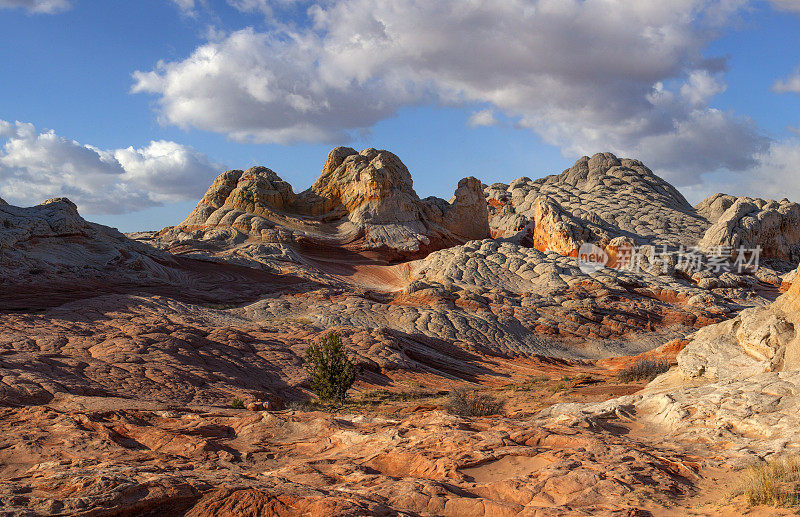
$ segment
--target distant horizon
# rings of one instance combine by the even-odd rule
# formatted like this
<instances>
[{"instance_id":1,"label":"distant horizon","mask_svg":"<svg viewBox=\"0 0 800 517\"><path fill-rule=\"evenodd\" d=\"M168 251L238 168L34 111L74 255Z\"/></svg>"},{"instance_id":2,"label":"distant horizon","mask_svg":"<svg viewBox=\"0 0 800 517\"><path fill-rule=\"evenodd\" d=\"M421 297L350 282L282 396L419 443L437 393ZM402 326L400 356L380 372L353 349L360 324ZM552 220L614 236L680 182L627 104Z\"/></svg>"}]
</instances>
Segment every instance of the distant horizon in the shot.
<instances>
[{"instance_id":1,"label":"distant horizon","mask_svg":"<svg viewBox=\"0 0 800 517\"><path fill-rule=\"evenodd\" d=\"M202 195L194 201L189 200L185 202L186 206L190 205L186 212L176 221L166 223L159 227L150 227L146 228L138 227L132 227L132 229L124 229L102 221L103 219L116 217L107 215L99 217L98 220L92 219L90 213L87 218L82 212L81 214L88 221L101 224L115 228L124 233L132 233L154 231L158 231L166 227L178 225L193 210L202 199ZM591 158L593 155L605 153L611 151L604 151L600 152L578 156L570 165L559 171L546 172L540 175L530 175L524 174L519 176L515 176L504 181L500 181L489 183L485 182L479 176L477 179L487 186L493 183L499 183L508 184L513 181L522 177L528 177L534 180L552 175L557 175L564 172L584 157ZM675 187L693 207L708 197L718 194L728 194L736 196L746 196L746 194L739 194L727 192L713 192L699 199L694 200L690 198L679 188ZM435 194L437 193L421 195L414 184L414 190L421 199L430 196L434 196L445 200L449 200L457 187L457 183L453 185L453 190L449 193ZM218 176L230 170L246 170L252 167L266 167L281 176L280 172L275 170L268 166L255 164L245 168L236 168L220 170ZM293 191L298 194L310 188L314 181L306 187L297 188L294 184L292 186ZM617 156L618 159L636 159L636 158L624 156ZM128 221L135 218L130 218L126 213L123 220ZM650 169L656 176L661 177L658 172ZM414 176L413 171L409 171L413 182ZM40 203L35 203L29 206L34 206L47 200L43 199ZM213 180L207 186L211 187ZM136 224L134 219L130 224ZM348 146L333 146L336 147L350 147ZM324 159L320 168L321 169L324 164ZM355 149L360 152L364 149ZM57 197L69 197L67 196L54 196ZM390 151L389 149L378 149Z\"/></svg>"}]
</instances>

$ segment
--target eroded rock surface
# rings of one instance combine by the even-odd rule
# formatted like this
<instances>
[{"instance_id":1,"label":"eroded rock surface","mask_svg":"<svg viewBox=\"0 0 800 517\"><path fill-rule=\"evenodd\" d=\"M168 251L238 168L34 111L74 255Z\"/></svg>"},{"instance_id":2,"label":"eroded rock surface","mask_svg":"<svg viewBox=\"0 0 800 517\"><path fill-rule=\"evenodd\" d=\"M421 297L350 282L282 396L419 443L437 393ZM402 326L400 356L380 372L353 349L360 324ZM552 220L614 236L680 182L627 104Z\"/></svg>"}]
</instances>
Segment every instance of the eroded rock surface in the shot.
<instances>
[{"instance_id":1,"label":"eroded rock surface","mask_svg":"<svg viewBox=\"0 0 800 517\"><path fill-rule=\"evenodd\" d=\"M596 242L603 247L615 237L630 237L637 244L671 245L695 245L710 224L705 218L698 214L678 191L637 160L619 159L611 153L598 153L591 157L582 157L570 168L559 174L535 180L525 177L518 178L509 184L492 184L485 190L490 209L490 224L494 237L506 236L530 243L542 251L555 251L567 255L575 255L581 242Z\"/></svg>"},{"instance_id":2,"label":"eroded rock surface","mask_svg":"<svg viewBox=\"0 0 800 517\"><path fill-rule=\"evenodd\" d=\"M336 148L329 154L319 180L300 194L271 170L261 167L221 174L192 213L178 226L130 235L83 220L69 200L55 199L27 209L0 203L0 506L9 515L479 515L673 515L726 513L697 499L703 490L719 485L711 474L800 447L800 336L800 284L794 282L799 209L796 204L717 195L694 207L640 162L605 153L583 158L562 174L484 187L475 177L462 179L451 201L416 196L408 169L389 151ZM310 397L303 367L305 348L332 329L339 332L360 373L354 391L363 405L327 414L301 404ZM760 245L771 259L755 272L693 271L671 255L659 260L654 251L699 245L706 248ZM460 418L444 411L447 393L457 386L490 391L507 402L501 415ZM677 365L648 385L616 379L616 371L644 358L659 358ZM610 258L605 267L587 268L575 256L583 243L594 243ZM636 246L635 269L617 267L624 250ZM244 400L247 410L230 409L233 398Z\"/></svg>"},{"instance_id":3,"label":"eroded rock surface","mask_svg":"<svg viewBox=\"0 0 800 517\"><path fill-rule=\"evenodd\" d=\"M743 465L773 456L793 453L800 445L800 338L797 334L797 326L800 321L800 285L795 284L770 306L747 309L733 319L703 328L688 338L688 343L677 356L677 366L653 381L640 393L597 404L554 406L539 416L548 421L554 418L564 421L592 421L598 418L614 418L633 419L648 426L656 440L665 439L687 444L699 444L735 465Z\"/></svg>"},{"instance_id":4,"label":"eroded rock surface","mask_svg":"<svg viewBox=\"0 0 800 517\"><path fill-rule=\"evenodd\" d=\"M741 247L750 249L761 248L764 257L776 258L796 263L800 260L800 204L791 202L785 199L779 202L772 200L757 199L717 194L698 204L698 211L706 213L709 219L715 222L705 233L698 245L705 249L723 248L728 255Z\"/></svg>"},{"instance_id":5,"label":"eroded rock surface","mask_svg":"<svg viewBox=\"0 0 800 517\"><path fill-rule=\"evenodd\" d=\"M158 235L158 243L167 247L198 241L224 241L230 246L253 240L271 243L318 242L344 246L354 250L378 250L391 257L406 257L458 243L490 236L481 182L474 178L463 178L450 202L434 197L420 199L414 190L410 172L396 155L384 150L367 149L357 152L351 148L337 147L330 152L319 178L308 190L298 194L274 172L264 167L254 167L244 171L232 170L219 176L193 212L177 227L166 229Z\"/></svg>"},{"instance_id":6,"label":"eroded rock surface","mask_svg":"<svg viewBox=\"0 0 800 517\"><path fill-rule=\"evenodd\" d=\"M130 238L112 228L86 221L78 213L74 204L65 198L57 198L29 208L0 204L0 311L15 310L35 310L56 306L78 299L86 299L109 293L127 293L162 295L197 303L242 303L299 283L300 279L290 273L282 275L229 263L210 263L207 257L189 258L170 254Z\"/></svg>"}]
</instances>

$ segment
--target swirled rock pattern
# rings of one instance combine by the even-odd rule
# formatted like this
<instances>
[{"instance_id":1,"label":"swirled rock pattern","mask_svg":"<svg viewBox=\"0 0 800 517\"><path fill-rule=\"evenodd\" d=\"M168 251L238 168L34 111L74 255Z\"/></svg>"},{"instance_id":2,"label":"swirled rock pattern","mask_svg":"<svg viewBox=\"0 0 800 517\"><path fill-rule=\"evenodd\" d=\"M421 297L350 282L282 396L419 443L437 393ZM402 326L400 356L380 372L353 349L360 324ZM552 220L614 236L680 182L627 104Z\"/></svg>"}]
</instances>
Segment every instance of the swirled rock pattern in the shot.
<instances>
[{"instance_id":1,"label":"swirled rock pattern","mask_svg":"<svg viewBox=\"0 0 800 517\"><path fill-rule=\"evenodd\" d=\"M800 204L785 200L779 201L728 196L718 194L705 200L698 206L716 221L705 233L699 243L700 247L707 249L721 248L728 253L741 247L750 249L761 248L763 256L780 259L796 264L800 259Z\"/></svg>"},{"instance_id":2,"label":"swirled rock pattern","mask_svg":"<svg viewBox=\"0 0 800 517\"><path fill-rule=\"evenodd\" d=\"M598 418L635 420L650 427L658 438L689 444L700 444L712 454L726 457L731 464L743 465L794 452L800 445L800 339L797 332L800 315L800 286L794 285L772 305L748 309L728 321L703 328L688 338L688 343L678 355L676 367L657 378L639 393L597 404L573 404L553 406L539 416L546 420L556 419L587 422Z\"/></svg>"},{"instance_id":3,"label":"swirled rock pattern","mask_svg":"<svg viewBox=\"0 0 800 517\"><path fill-rule=\"evenodd\" d=\"M351 148L337 147L330 152L319 178L308 190L298 194L274 172L264 167L227 171L218 177L193 212L178 226L161 230L155 242L162 247L223 241L228 248L246 241L281 242L289 243L307 240L345 246L354 250L378 250L393 258L417 255L457 243L489 236L487 212L480 181L474 178L463 178L450 202L434 197L420 199L414 190L410 172L397 156L385 150L366 149L358 152Z\"/></svg>"},{"instance_id":4,"label":"swirled rock pattern","mask_svg":"<svg viewBox=\"0 0 800 517\"><path fill-rule=\"evenodd\" d=\"M678 191L637 160L620 159L610 153L598 153L591 157L582 157L570 168L559 174L533 180L523 176L507 184L492 184L485 191L490 210L490 223L493 235L511 237L533 245L542 251L557 251L565 255L576 254L581 242L597 242L603 247L615 237L630 237L637 244L672 245L695 245L709 225L707 220L698 214Z\"/></svg>"},{"instance_id":5,"label":"swirled rock pattern","mask_svg":"<svg viewBox=\"0 0 800 517\"><path fill-rule=\"evenodd\" d=\"M347 515L629 515L742 514L744 501L718 502L731 468L800 447L800 336L800 283L795 282L798 204L714 195L695 207L640 162L605 153L583 158L560 175L485 186L474 178L463 178L451 200L417 197L408 169L390 151L341 149L331 150L318 181L300 194L267 167L223 172L184 222L160 231L127 235L81 219L74 204L61 197L27 209L0 202L0 511L10 515ZM310 390L303 367L306 348L331 330L338 331L359 373L349 404L331 413L309 404ZM692 270L673 251L695 245L703 249L761 246L767 259L757 271ZM496 416L464 417L446 413L447 394L456 387L489 392L506 403ZM676 365L647 386L617 378L618 369L655 357ZM588 267L578 248L592 242L608 261ZM634 267L621 267L623 254L631 248ZM233 399L243 400L246 409L231 409Z\"/></svg>"}]
</instances>

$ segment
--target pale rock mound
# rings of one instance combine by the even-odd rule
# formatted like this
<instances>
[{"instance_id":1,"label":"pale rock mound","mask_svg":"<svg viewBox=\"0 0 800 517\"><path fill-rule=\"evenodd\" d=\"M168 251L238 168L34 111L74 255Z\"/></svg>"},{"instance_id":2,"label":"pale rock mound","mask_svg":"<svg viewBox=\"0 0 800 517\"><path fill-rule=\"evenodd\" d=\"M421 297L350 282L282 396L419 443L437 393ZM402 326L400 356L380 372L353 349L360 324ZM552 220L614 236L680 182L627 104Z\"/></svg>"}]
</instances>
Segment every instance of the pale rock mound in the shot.
<instances>
[{"instance_id":1,"label":"pale rock mound","mask_svg":"<svg viewBox=\"0 0 800 517\"><path fill-rule=\"evenodd\" d=\"M749 377L766 372L800 370L800 338L795 327L800 321L800 283L795 282L784 295L771 305L746 309L735 318L722 323L704 328L696 333L693 340L678 356L679 371L685 378L701 378L715 380Z\"/></svg>"},{"instance_id":2,"label":"pale rock mound","mask_svg":"<svg viewBox=\"0 0 800 517\"><path fill-rule=\"evenodd\" d=\"M38 305L37 301L46 302L69 296L78 291L103 290L109 283L134 282L157 276L164 266L172 261L169 255L126 237L115 229L88 222L79 215L75 204L65 198L53 198L29 209L0 203L0 305L0 309L29 307Z\"/></svg>"},{"instance_id":3,"label":"pale rock mound","mask_svg":"<svg viewBox=\"0 0 800 517\"><path fill-rule=\"evenodd\" d=\"M284 243L307 241L346 246L350 249L386 251L401 256L412 255L489 236L488 215L480 181L472 177L460 181L455 195L450 202L432 197L421 200L414 190L410 173L398 157L388 151L369 149L358 152L350 148L338 147L330 152L320 177L308 190L296 195L290 185L268 168L254 167L244 171L228 171L219 176L195 209L179 226L163 230L158 237L163 245L187 244L191 241L224 241L227 247L249 241Z\"/></svg>"},{"instance_id":4,"label":"pale rock mound","mask_svg":"<svg viewBox=\"0 0 800 517\"><path fill-rule=\"evenodd\" d=\"M556 251L565 255L576 255L581 242L594 242L604 248L613 238L628 237L636 244L671 245L695 245L709 225L674 187L654 174L638 160L620 159L610 153L598 153L591 157L582 157L570 168L559 174L535 180L523 177L513 181L508 185L497 183L486 188L485 192L490 208L490 226L494 237L510 237L533 246L542 251Z\"/></svg>"},{"instance_id":5,"label":"pale rock mound","mask_svg":"<svg viewBox=\"0 0 800 517\"><path fill-rule=\"evenodd\" d=\"M597 404L556 405L542 413L540 417L595 422L599 419L620 418L629 419L634 415L637 420L651 426L657 439L705 448L722 457L730 464L738 462L748 463L774 455L795 452L800 445L800 338L797 327L800 322L800 284L794 283L788 291L772 304L745 310L731 320L705 327L689 337L690 341L677 357L677 367L653 380L643 392Z\"/></svg>"},{"instance_id":6,"label":"pale rock mound","mask_svg":"<svg viewBox=\"0 0 800 517\"><path fill-rule=\"evenodd\" d=\"M281 277L232 265L210 264L206 261L177 257L126 236L115 229L86 221L79 214L75 204L65 198L54 198L35 206L26 208L5 204L0 206L0 311L41 309L60 305L73 300L90 298L109 293L159 294L179 299L189 299L196 303L227 301L250 301L263 293L297 283L297 278Z\"/></svg>"},{"instance_id":7,"label":"pale rock mound","mask_svg":"<svg viewBox=\"0 0 800 517\"><path fill-rule=\"evenodd\" d=\"M697 204L697 211L714 224L707 230L699 243L701 248L708 250L720 247L735 250L741 247L752 249L760 245L763 257L787 260L796 263L800 260L800 204L784 199L780 201L716 194Z\"/></svg>"},{"instance_id":8,"label":"pale rock mound","mask_svg":"<svg viewBox=\"0 0 800 517\"><path fill-rule=\"evenodd\" d=\"M68 275L74 273L84 275L91 270L98 270L110 267L129 267L133 270L145 270L152 265L153 260L170 261L169 255L130 239L115 229L86 221L79 214L75 204L66 198L53 198L33 207L25 208L4 204L0 205L0 264L4 272L0 280L4 283L47 275Z\"/></svg>"}]
</instances>

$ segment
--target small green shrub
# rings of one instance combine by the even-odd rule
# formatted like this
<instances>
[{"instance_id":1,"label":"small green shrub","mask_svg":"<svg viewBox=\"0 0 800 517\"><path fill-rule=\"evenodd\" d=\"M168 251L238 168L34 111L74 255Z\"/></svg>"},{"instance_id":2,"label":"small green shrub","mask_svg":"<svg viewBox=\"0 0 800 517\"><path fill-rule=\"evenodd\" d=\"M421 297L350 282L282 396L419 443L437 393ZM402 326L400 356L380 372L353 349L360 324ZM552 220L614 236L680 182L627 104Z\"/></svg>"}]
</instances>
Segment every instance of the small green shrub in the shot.
<instances>
[{"instance_id":1,"label":"small green shrub","mask_svg":"<svg viewBox=\"0 0 800 517\"><path fill-rule=\"evenodd\" d=\"M504 403L487 394L479 394L474 391L463 388L457 388L452 390L445 406L450 413L462 416L482 416L495 415L501 412Z\"/></svg>"},{"instance_id":2,"label":"small green shrub","mask_svg":"<svg viewBox=\"0 0 800 517\"><path fill-rule=\"evenodd\" d=\"M669 370L671 366L669 362L665 360L651 359L643 358L634 363L634 364L623 369L617 374L617 378L623 382L630 382L642 380L650 381L659 375Z\"/></svg>"},{"instance_id":3,"label":"small green shrub","mask_svg":"<svg viewBox=\"0 0 800 517\"><path fill-rule=\"evenodd\" d=\"M245 404L242 400L238 398L234 398L231 403L231 407L234 409L243 409L245 408Z\"/></svg>"},{"instance_id":4,"label":"small green shrub","mask_svg":"<svg viewBox=\"0 0 800 517\"><path fill-rule=\"evenodd\" d=\"M323 401L334 401L343 404L347 392L354 383L356 376L356 368L347 356L346 351L339 334L335 332L330 332L322 338L321 342L310 346L306 351L306 361L304 365L308 375L308 381L315 394Z\"/></svg>"},{"instance_id":5,"label":"small green shrub","mask_svg":"<svg viewBox=\"0 0 800 517\"><path fill-rule=\"evenodd\" d=\"M762 505L777 506L800 506L800 457L795 456L773 459L763 464L751 466L743 471L741 482L737 494L744 494L748 503L752 506Z\"/></svg>"}]
</instances>

